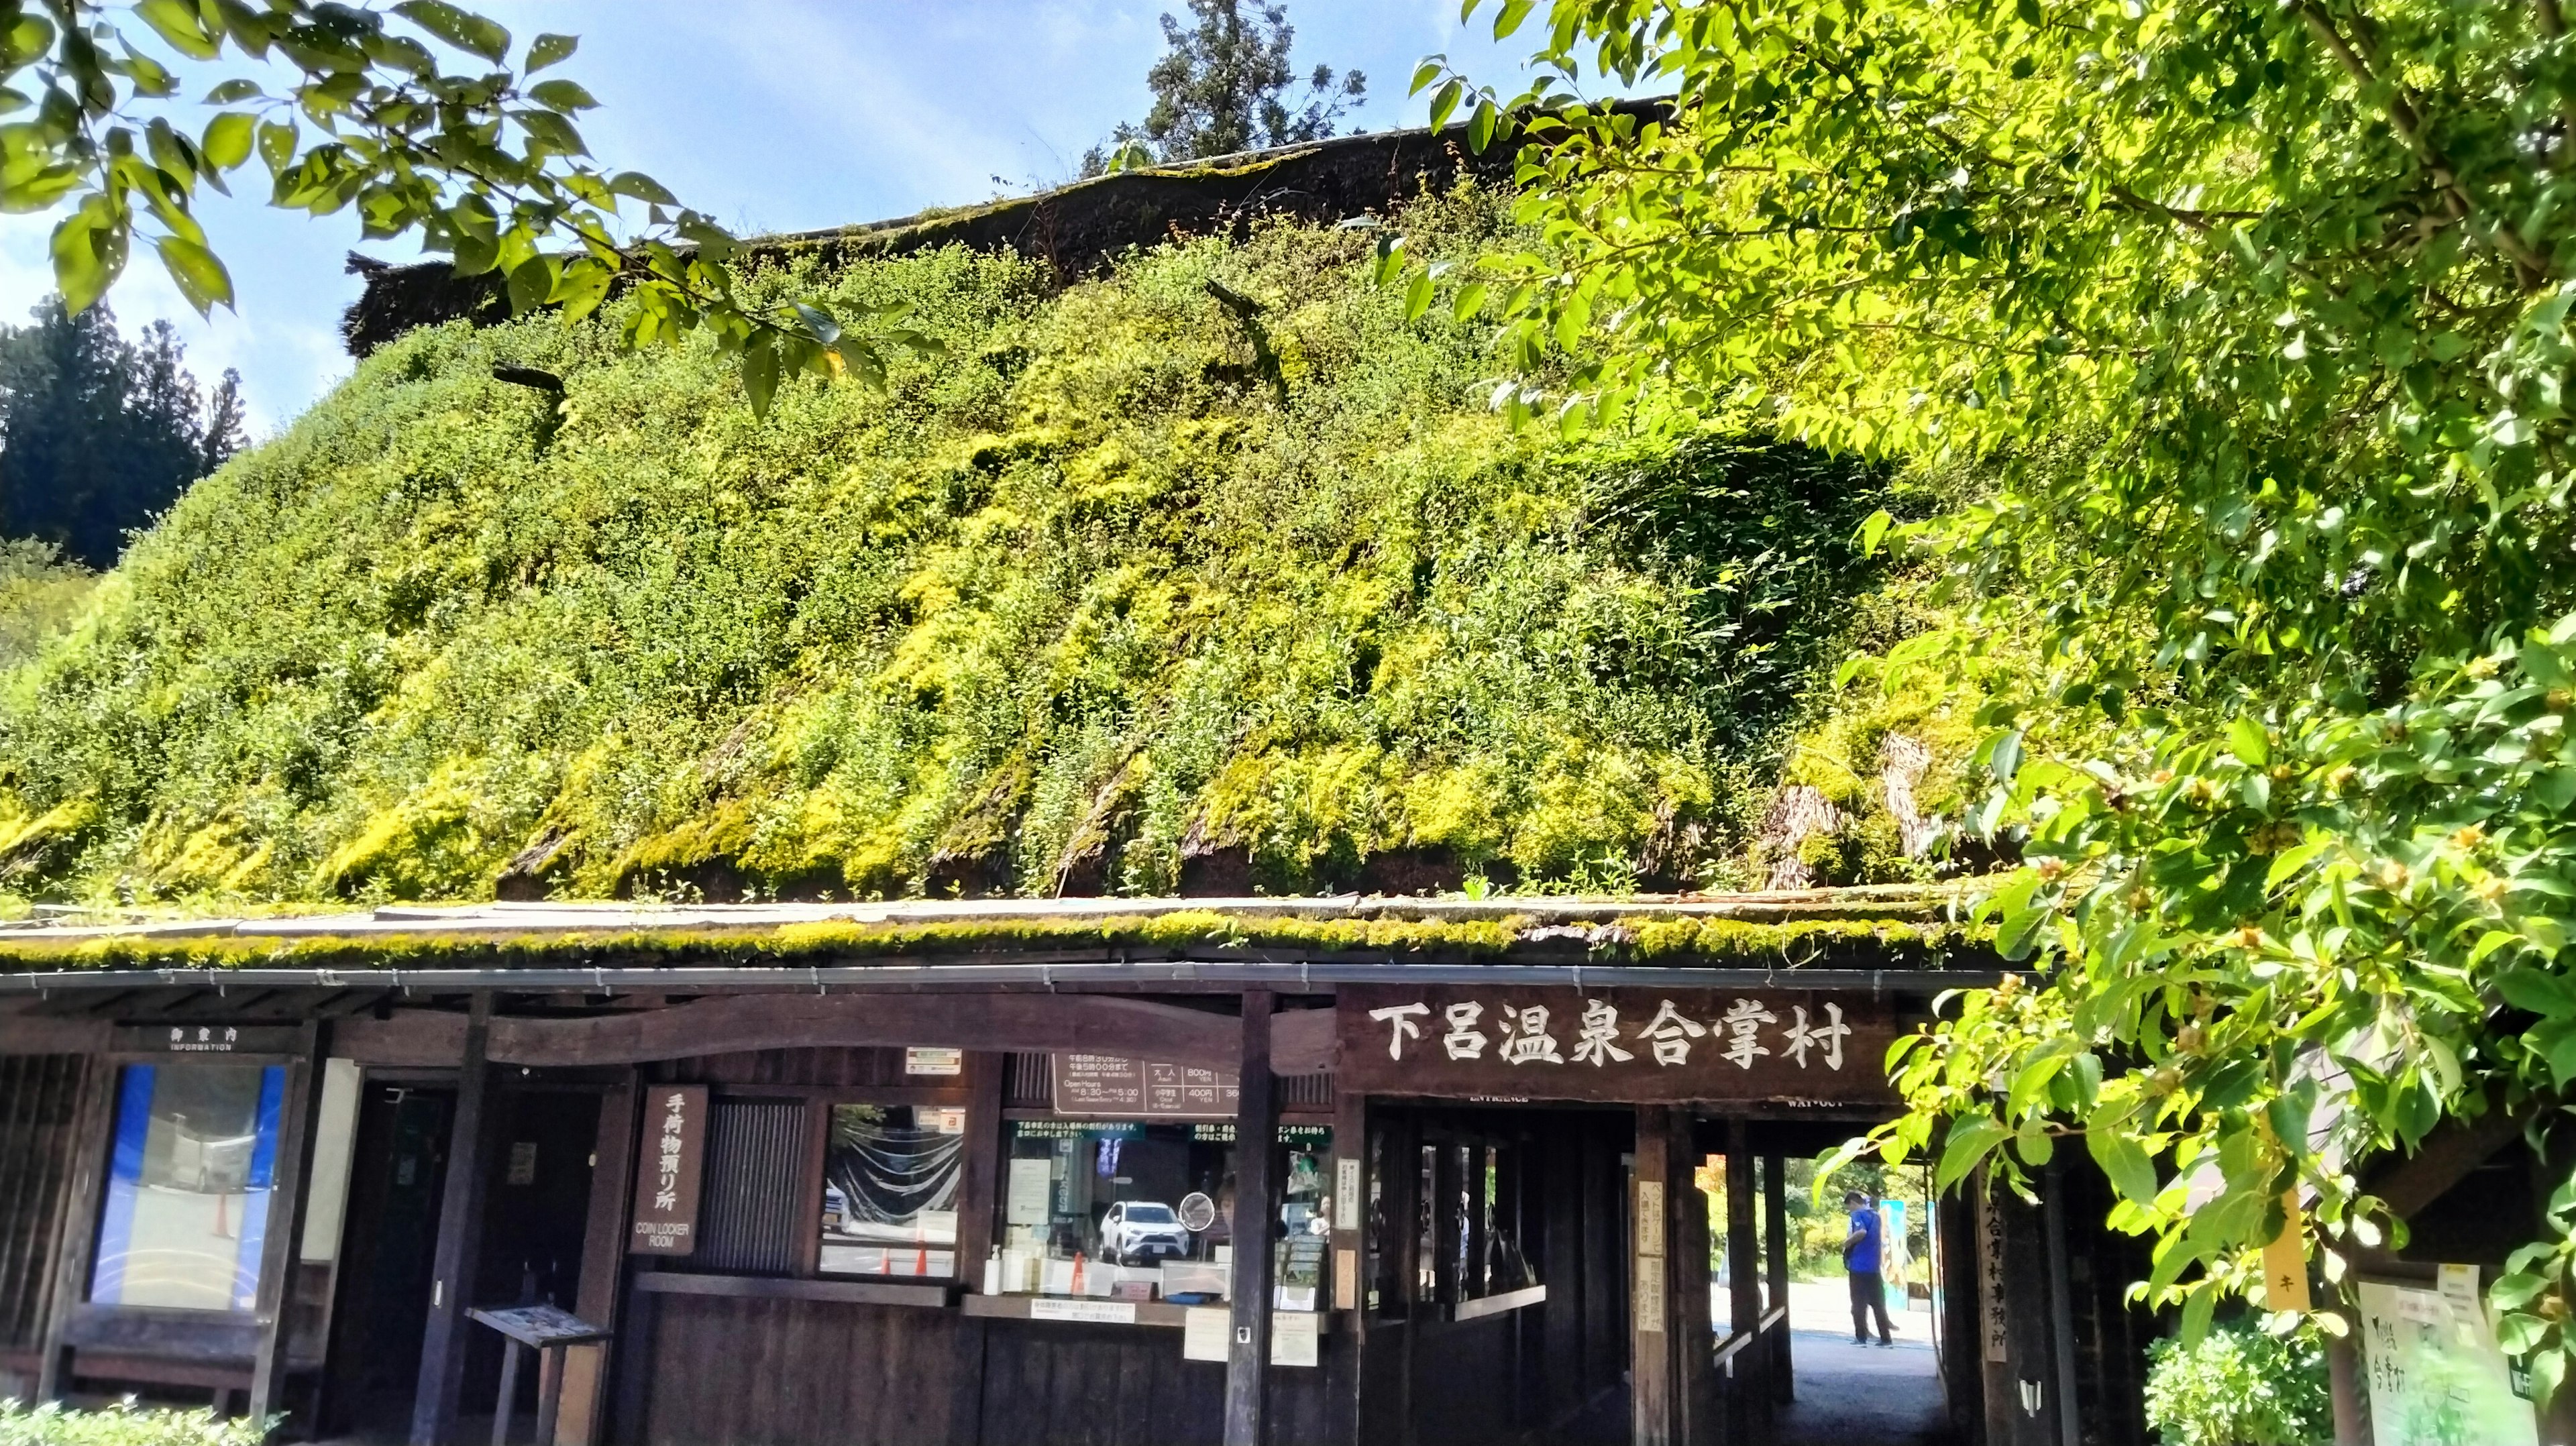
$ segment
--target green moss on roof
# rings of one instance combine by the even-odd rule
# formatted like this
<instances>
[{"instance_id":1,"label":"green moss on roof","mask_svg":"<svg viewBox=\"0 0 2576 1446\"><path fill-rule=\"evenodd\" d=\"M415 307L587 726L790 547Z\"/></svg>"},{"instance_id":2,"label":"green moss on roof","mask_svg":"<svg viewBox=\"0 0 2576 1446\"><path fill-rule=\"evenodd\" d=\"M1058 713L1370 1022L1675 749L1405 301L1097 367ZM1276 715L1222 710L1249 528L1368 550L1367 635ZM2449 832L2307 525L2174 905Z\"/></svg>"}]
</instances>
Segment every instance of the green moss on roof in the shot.
<instances>
[{"instance_id":1,"label":"green moss on roof","mask_svg":"<svg viewBox=\"0 0 2576 1446\"><path fill-rule=\"evenodd\" d=\"M1033 263L951 249L759 284L821 288L849 312L902 305L946 350L899 367L886 392L797 381L755 420L726 362L701 344L624 356L602 323L434 327L387 345L289 429L193 489L102 585L82 622L0 686L0 885L24 897L249 904L494 896L805 897L1178 892L1196 870L1234 870L1221 892L1453 886L1464 873L1599 892L1728 884L1789 712L1867 575L1846 540L1887 491L1876 476L1748 439L1688 436L1570 452L1489 413L1489 328L1442 305L1417 321L1368 281L1366 235L1279 224L1238 245L1209 240L1135 253L1111 274L1063 288ZM1463 257L1500 223L1485 196L1422 202L1407 231L1427 254ZM1210 285L1256 300L1275 373ZM557 372L565 400L493 380L496 363Z\"/></svg>"},{"instance_id":2,"label":"green moss on roof","mask_svg":"<svg viewBox=\"0 0 2576 1446\"><path fill-rule=\"evenodd\" d=\"M1986 954L1981 932L1948 923L1837 919L1760 923L1723 919L1624 918L1607 925L1530 939L1534 920L1304 919L1185 910L1096 917L870 925L841 923L797 924L761 929L612 930L511 935L444 933L300 936L116 937L53 941L37 935L0 936L0 970L304 967L505 968L616 962L636 966L775 966L1123 948L1197 951L1210 949L1495 960L1538 952L1554 957L1576 952L1601 963L1801 966L1826 958L1892 968L1937 967L1952 953Z\"/></svg>"}]
</instances>

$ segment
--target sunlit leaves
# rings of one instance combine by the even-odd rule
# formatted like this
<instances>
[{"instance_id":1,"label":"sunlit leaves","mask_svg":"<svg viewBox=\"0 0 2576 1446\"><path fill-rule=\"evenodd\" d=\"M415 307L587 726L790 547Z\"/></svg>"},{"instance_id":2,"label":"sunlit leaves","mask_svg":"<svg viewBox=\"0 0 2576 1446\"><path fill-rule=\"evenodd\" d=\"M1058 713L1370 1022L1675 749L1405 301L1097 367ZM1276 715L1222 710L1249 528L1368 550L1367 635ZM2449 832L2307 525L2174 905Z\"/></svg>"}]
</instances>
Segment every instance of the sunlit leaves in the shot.
<instances>
[{"instance_id":1,"label":"sunlit leaves","mask_svg":"<svg viewBox=\"0 0 2576 1446\"><path fill-rule=\"evenodd\" d=\"M558 306L569 322L590 315L623 287L640 305L624 336L638 345L708 328L725 351L764 358L768 381L748 391L763 409L781 374L883 378L878 342L850 335L819 336L812 317L773 308L746 312L732 297L733 238L643 173L597 170L571 117L598 104L582 85L561 77L526 83L506 69L512 37L495 22L442 0L404 0L384 11L304 0L236 1L133 0L129 12L154 38L192 63L219 64L227 54L283 61L292 80L273 89L241 76L216 80L204 102L223 109L192 136L149 105L177 94L177 76L127 43L110 17L61 34L41 15L0 8L0 112L33 112L0 125L0 210L65 210L51 245L57 286L76 310L114 285L139 234L198 311L233 302L232 282L192 209L198 185L227 190L226 174L258 160L269 174L271 204L320 215L353 212L368 239L414 235L466 275L497 273L513 310ZM573 37L545 33L526 47L526 73L558 64L576 51ZM623 229L622 204L642 202L652 229L638 237ZM462 52L472 73L446 74L434 51ZM896 326L882 340L901 348L910 333Z\"/></svg>"}]
</instances>

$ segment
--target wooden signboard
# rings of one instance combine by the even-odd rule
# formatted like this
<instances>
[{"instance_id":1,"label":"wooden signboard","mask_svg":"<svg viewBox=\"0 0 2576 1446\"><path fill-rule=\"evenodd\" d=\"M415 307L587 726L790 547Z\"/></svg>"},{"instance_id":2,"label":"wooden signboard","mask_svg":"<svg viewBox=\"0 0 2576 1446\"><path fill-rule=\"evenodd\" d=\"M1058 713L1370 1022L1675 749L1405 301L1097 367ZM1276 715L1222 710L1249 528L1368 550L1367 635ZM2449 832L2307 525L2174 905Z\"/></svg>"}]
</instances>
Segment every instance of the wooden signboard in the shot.
<instances>
[{"instance_id":1,"label":"wooden signboard","mask_svg":"<svg viewBox=\"0 0 2576 1446\"><path fill-rule=\"evenodd\" d=\"M123 1027L114 1031L113 1048L122 1053L184 1055L289 1055L300 1050L298 1027L292 1025L276 1026L218 1024L190 1024L184 1025Z\"/></svg>"},{"instance_id":2,"label":"wooden signboard","mask_svg":"<svg viewBox=\"0 0 2576 1446\"><path fill-rule=\"evenodd\" d=\"M1053 1101L1057 1114L1089 1117L1232 1119L1238 1110L1239 1076L1236 1072L1095 1054L1061 1053L1053 1056Z\"/></svg>"},{"instance_id":3,"label":"wooden signboard","mask_svg":"<svg viewBox=\"0 0 2576 1446\"><path fill-rule=\"evenodd\" d=\"M1746 1101L1786 1105L1887 1104L1897 1099L1884 1074L1884 1056L1896 1033L1892 1010L1865 994L1791 990L1675 990L1608 988L1345 985L1338 992L1337 1088L1364 1093L1448 1098L1635 1102Z\"/></svg>"},{"instance_id":4,"label":"wooden signboard","mask_svg":"<svg viewBox=\"0 0 2576 1446\"><path fill-rule=\"evenodd\" d=\"M666 1085L647 1088L630 1245L630 1253L683 1256L694 1252L709 1103L708 1088L702 1085Z\"/></svg>"}]
</instances>

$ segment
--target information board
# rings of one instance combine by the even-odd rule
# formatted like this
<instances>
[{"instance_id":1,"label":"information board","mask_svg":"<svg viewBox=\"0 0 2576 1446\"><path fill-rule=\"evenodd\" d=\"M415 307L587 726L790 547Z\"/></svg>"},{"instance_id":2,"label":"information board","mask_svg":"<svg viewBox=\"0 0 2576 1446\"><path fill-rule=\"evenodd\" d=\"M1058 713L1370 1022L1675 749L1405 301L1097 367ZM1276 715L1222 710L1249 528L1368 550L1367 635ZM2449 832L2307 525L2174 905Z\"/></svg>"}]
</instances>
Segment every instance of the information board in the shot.
<instances>
[{"instance_id":1,"label":"information board","mask_svg":"<svg viewBox=\"0 0 2576 1446\"><path fill-rule=\"evenodd\" d=\"M1239 1075L1231 1071L1095 1054L1064 1053L1053 1055L1053 1101L1057 1114L1138 1118L1233 1118L1239 1106Z\"/></svg>"},{"instance_id":2,"label":"information board","mask_svg":"<svg viewBox=\"0 0 2576 1446\"><path fill-rule=\"evenodd\" d=\"M2514 1394L2508 1364L2485 1312L2472 1294L2462 1301L2436 1289L2364 1281L2358 1291L2374 1446L2538 1446L2536 1416L2532 1403Z\"/></svg>"},{"instance_id":3,"label":"information board","mask_svg":"<svg viewBox=\"0 0 2576 1446\"><path fill-rule=\"evenodd\" d=\"M702 1085L664 1085L647 1090L629 1249L631 1253L685 1256L694 1252L708 1108L708 1089Z\"/></svg>"}]
</instances>

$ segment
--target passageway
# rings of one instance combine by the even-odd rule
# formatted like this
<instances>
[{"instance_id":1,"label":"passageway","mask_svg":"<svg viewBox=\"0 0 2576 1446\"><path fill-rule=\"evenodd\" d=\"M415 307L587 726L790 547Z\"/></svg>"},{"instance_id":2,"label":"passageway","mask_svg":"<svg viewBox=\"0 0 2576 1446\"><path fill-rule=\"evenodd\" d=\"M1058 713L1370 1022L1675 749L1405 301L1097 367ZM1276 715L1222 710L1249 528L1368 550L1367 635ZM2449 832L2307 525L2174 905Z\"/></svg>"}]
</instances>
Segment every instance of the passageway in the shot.
<instances>
[{"instance_id":1,"label":"passageway","mask_svg":"<svg viewBox=\"0 0 2576 1446\"><path fill-rule=\"evenodd\" d=\"M1934 1350L1922 1339L1903 1341L1891 1348L1856 1345L1842 1332L1799 1331L1793 1337L1797 1402L1781 1408L1775 1426L1774 1446L1949 1446L1953 1438L1945 1415Z\"/></svg>"}]
</instances>

